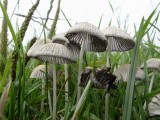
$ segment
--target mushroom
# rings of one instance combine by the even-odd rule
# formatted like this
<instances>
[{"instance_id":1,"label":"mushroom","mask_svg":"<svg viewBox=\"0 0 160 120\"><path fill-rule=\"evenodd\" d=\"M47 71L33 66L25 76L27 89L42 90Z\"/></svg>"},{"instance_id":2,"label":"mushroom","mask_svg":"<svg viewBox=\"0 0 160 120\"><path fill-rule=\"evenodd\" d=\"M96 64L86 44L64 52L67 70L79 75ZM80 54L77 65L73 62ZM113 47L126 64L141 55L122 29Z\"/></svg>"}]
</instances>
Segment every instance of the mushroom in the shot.
<instances>
[{"instance_id":1,"label":"mushroom","mask_svg":"<svg viewBox=\"0 0 160 120\"><path fill-rule=\"evenodd\" d=\"M125 31L119 28L115 27L106 27L108 28L104 28L102 31L102 32L105 36L107 39L108 45L106 50L108 54L107 57L106 63L106 67L110 67L110 61L109 63L110 56L110 52L113 51L127 51L133 48L135 45L134 41L132 41L132 39L129 34ZM110 99L108 98L106 97L110 95L107 95L109 93L107 93L105 99ZM105 100L106 102L106 106L108 106L107 100ZM106 118L107 115L105 115L105 119L106 120L109 118ZM106 112L105 114L107 114Z\"/></svg>"},{"instance_id":2,"label":"mushroom","mask_svg":"<svg viewBox=\"0 0 160 120\"><path fill-rule=\"evenodd\" d=\"M30 78L35 79L41 79L42 81L42 93L40 94L45 95L45 81L44 81L46 76L46 66L44 65L40 65L35 68L34 69L31 74L30 77ZM48 68L47 73L49 74L47 74L49 77L50 78L54 77L53 76L53 72L51 71L54 71L50 68ZM44 108L44 100L41 100L41 107L40 111L43 112ZM52 111L51 109L50 111Z\"/></svg>"},{"instance_id":3,"label":"mushroom","mask_svg":"<svg viewBox=\"0 0 160 120\"><path fill-rule=\"evenodd\" d=\"M160 94L156 94L158 95L154 96L148 106L149 115L151 116L155 116L160 115Z\"/></svg>"},{"instance_id":4,"label":"mushroom","mask_svg":"<svg viewBox=\"0 0 160 120\"><path fill-rule=\"evenodd\" d=\"M151 70L152 72L152 77L150 83L148 92L150 93L152 89L153 85L156 72L156 71L160 71L160 59L156 58L152 58L148 60L147 59L146 64L148 66L146 66L148 70ZM143 69L144 69L144 64L142 64L140 68Z\"/></svg>"},{"instance_id":5,"label":"mushroom","mask_svg":"<svg viewBox=\"0 0 160 120\"><path fill-rule=\"evenodd\" d=\"M45 44L45 40L43 39L39 39L41 40L37 40L28 51L27 54L27 56L32 57L34 58L35 56L34 57L35 52L39 51L41 48L41 46ZM50 39L46 39L46 43L51 43L52 41Z\"/></svg>"},{"instance_id":6,"label":"mushroom","mask_svg":"<svg viewBox=\"0 0 160 120\"><path fill-rule=\"evenodd\" d=\"M106 51L108 52L106 64L107 67L110 67L109 59L110 55L110 52L114 51L119 52L127 51L131 49L135 46L135 42L133 41L131 37L127 32L122 29L115 27L106 27L108 28L104 28L102 31L102 32L105 36L107 39L108 45Z\"/></svg>"},{"instance_id":7,"label":"mushroom","mask_svg":"<svg viewBox=\"0 0 160 120\"><path fill-rule=\"evenodd\" d=\"M79 66L78 73L78 77L77 88L78 86L77 95L77 101L79 100L81 92L81 88L79 87L80 81L80 77L82 70L82 63L84 52L84 51L88 51L101 52L105 51L105 50L107 46L107 42L105 37L99 29L95 26L89 23L85 22L80 22L82 23L79 23L72 27L66 32L65 37L68 38L68 39L70 43L78 46L81 47L79 59Z\"/></svg>"},{"instance_id":8,"label":"mushroom","mask_svg":"<svg viewBox=\"0 0 160 120\"><path fill-rule=\"evenodd\" d=\"M61 44L65 46L71 51L72 57L76 60L77 60L79 56L80 48L75 45L74 45L70 43L69 42L67 38L66 38L64 33L60 33L62 34L58 34L55 36L54 37L52 40L52 43L56 43ZM68 103L68 90L69 92L68 87L68 80L67 81L69 74L68 76L68 64L64 64L65 72L65 80L67 80L66 82L65 85L65 93L66 91L65 96L65 107L67 107Z\"/></svg>"},{"instance_id":9,"label":"mushroom","mask_svg":"<svg viewBox=\"0 0 160 120\"><path fill-rule=\"evenodd\" d=\"M53 117L53 120L56 120L56 63L59 64L74 63L75 61L75 59L73 58L71 53L69 49L63 45L55 43L48 43L44 45L43 45L41 49L39 49L41 50L35 53L35 57L37 57L44 61L49 62L53 64L53 115L52 113Z\"/></svg>"},{"instance_id":10,"label":"mushroom","mask_svg":"<svg viewBox=\"0 0 160 120\"><path fill-rule=\"evenodd\" d=\"M124 80L122 81L127 82L128 80L129 73L130 67L132 65L129 64L125 64L121 66L120 67L112 73L115 75L116 75L117 79L116 77L116 81ZM143 71L138 67L137 66L137 70L135 79L137 80L141 80L145 79L144 72L145 71Z\"/></svg>"}]
</instances>

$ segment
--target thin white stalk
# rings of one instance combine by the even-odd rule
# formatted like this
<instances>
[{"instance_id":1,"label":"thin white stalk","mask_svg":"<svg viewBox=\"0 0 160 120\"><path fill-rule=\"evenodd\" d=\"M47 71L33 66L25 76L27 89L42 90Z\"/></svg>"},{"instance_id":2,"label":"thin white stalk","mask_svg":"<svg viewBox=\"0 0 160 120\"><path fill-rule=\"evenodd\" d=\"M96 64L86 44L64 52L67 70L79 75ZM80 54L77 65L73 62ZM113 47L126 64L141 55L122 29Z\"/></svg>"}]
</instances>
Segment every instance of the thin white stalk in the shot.
<instances>
[{"instance_id":1,"label":"thin white stalk","mask_svg":"<svg viewBox=\"0 0 160 120\"><path fill-rule=\"evenodd\" d=\"M81 87L79 87L81 75L82 69L82 65L84 52L84 41L83 39L81 46L81 48L79 60L78 74L77 90L77 104L79 99L80 99L81 91Z\"/></svg>"},{"instance_id":2,"label":"thin white stalk","mask_svg":"<svg viewBox=\"0 0 160 120\"><path fill-rule=\"evenodd\" d=\"M154 81L155 76L155 72L153 70L152 77L150 83L148 92L150 93L152 89Z\"/></svg>"},{"instance_id":3,"label":"thin white stalk","mask_svg":"<svg viewBox=\"0 0 160 120\"><path fill-rule=\"evenodd\" d=\"M77 104L75 111L71 120L75 120L76 117L78 112L84 103L84 101L87 95L92 84L92 80L90 79L87 84L87 85L84 90Z\"/></svg>"},{"instance_id":4,"label":"thin white stalk","mask_svg":"<svg viewBox=\"0 0 160 120\"><path fill-rule=\"evenodd\" d=\"M52 106L51 97L49 89L48 90L48 96L49 108L51 117L53 120L52 110Z\"/></svg>"},{"instance_id":5,"label":"thin white stalk","mask_svg":"<svg viewBox=\"0 0 160 120\"><path fill-rule=\"evenodd\" d=\"M42 79L42 90L41 94L44 95L45 95L45 89L46 83L44 79ZM40 111L43 112L44 110L44 100L45 99L41 100L41 106Z\"/></svg>"},{"instance_id":6,"label":"thin white stalk","mask_svg":"<svg viewBox=\"0 0 160 120\"><path fill-rule=\"evenodd\" d=\"M105 98L105 120L108 120L109 113L108 115L109 109L109 98L110 94L108 93L106 93Z\"/></svg>"},{"instance_id":7,"label":"thin white stalk","mask_svg":"<svg viewBox=\"0 0 160 120\"><path fill-rule=\"evenodd\" d=\"M68 106L68 92L69 92L69 89L68 89L68 77L70 76L68 75L68 65L67 64L64 64L64 67L65 67L65 81L66 81L66 84L65 84L65 110L67 107ZM66 81L67 80L67 81Z\"/></svg>"},{"instance_id":8,"label":"thin white stalk","mask_svg":"<svg viewBox=\"0 0 160 120\"><path fill-rule=\"evenodd\" d=\"M109 58L110 60L110 55L111 53L109 45L107 46L109 47L107 53L107 54L106 67L110 67L110 61Z\"/></svg>"},{"instance_id":9,"label":"thin white stalk","mask_svg":"<svg viewBox=\"0 0 160 120\"><path fill-rule=\"evenodd\" d=\"M56 64L54 62L53 67L53 120L56 120Z\"/></svg>"},{"instance_id":10,"label":"thin white stalk","mask_svg":"<svg viewBox=\"0 0 160 120\"><path fill-rule=\"evenodd\" d=\"M109 110L109 93L106 93L105 98L105 120L108 120L108 118L109 112L108 114ZM110 67L110 60L109 62L111 52L110 49L110 45L108 45L109 49L108 47L107 56L106 67Z\"/></svg>"}]
</instances>

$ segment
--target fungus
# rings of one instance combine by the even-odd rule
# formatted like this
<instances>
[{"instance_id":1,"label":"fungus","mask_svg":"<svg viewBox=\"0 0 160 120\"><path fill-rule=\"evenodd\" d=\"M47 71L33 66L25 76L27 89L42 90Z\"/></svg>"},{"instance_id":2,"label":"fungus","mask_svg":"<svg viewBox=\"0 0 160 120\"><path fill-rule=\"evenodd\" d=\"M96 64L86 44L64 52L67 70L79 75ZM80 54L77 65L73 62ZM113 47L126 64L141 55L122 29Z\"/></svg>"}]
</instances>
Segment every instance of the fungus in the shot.
<instances>
[{"instance_id":1,"label":"fungus","mask_svg":"<svg viewBox=\"0 0 160 120\"><path fill-rule=\"evenodd\" d=\"M77 101L79 100L81 92L81 90L79 86L80 81L80 77L82 70L82 63L84 52L85 51L101 52L105 51L107 46L107 42L105 37L99 29L95 26L89 23L85 22L80 22L82 23L79 23L72 27L66 32L65 37L68 38L68 39L70 43L78 46L81 47L79 59L79 63L78 76L78 81L77 88L78 86L77 95Z\"/></svg>"},{"instance_id":2,"label":"fungus","mask_svg":"<svg viewBox=\"0 0 160 120\"><path fill-rule=\"evenodd\" d=\"M102 31L102 32L105 36L107 39L108 45L106 49L107 53L108 53L107 57L106 66L109 67L110 65L109 60L110 56L110 52L114 51L119 52L127 51L131 49L135 46L135 42L133 41L131 37L127 32L122 29L115 27L106 27L108 28L104 28Z\"/></svg>"},{"instance_id":3,"label":"fungus","mask_svg":"<svg viewBox=\"0 0 160 120\"><path fill-rule=\"evenodd\" d=\"M63 45L55 43L48 43L44 45L43 45L40 50L41 51L39 51L35 53L35 57L37 57L46 62L49 62L53 64L53 112L52 116L53 114L53 119L55 120L56 118L56 63L58 64L75 63L75 59L73 58L71 53L69 49Z\"/></svg>"},{"instance_id":4,"label":"fungus","mask_svg":"<svg viewBox=\"0 0 160 120\"><path fill-rule=\"evenodd\" d=\"M54 37L52 40L52 43L56 43L66 46L70 51L72 55L72 58L76 61L77 60L79 56L80 48L75 45L74 45L70 43L69 43L68 39L64 36L66 34L60 33L62 34L58 34L55 36ZM68 76L68 64L64 64L65 72L65 80L67 80L66 82L65 85L65 93L66 91L65 96L65 107L67 107L68 103L68 91L69 93L68 86L68 80L67 81L69 74Z\"/></svg>"},{"instance_id":5,"label":"fungus","mask_svg":"<svg viewBox=\"0 0 160 120\"><path fill-rule=\"evenodd\" d=\"M133 40L132 42L132 39L129 34L125 31L119 28L115 27L106 27L108 28L104 28L102 31L102 32L105 36L107 39L108 45L106 49L107 53L108 53L106 63L106 67L110 67L110 61L109 63L110 55L111 51L127 51L133 48L135 44ZM109 103L107 103L107 99L108 99L110 98L106 98L110 96L106 94L105 101L106 101L106 105L107 107ZM109 119L106 116L108 115L105 115L105 120ZM106 112L108 111L105 111L105 114L107 114Z\"/></svg>"}]
</instances>

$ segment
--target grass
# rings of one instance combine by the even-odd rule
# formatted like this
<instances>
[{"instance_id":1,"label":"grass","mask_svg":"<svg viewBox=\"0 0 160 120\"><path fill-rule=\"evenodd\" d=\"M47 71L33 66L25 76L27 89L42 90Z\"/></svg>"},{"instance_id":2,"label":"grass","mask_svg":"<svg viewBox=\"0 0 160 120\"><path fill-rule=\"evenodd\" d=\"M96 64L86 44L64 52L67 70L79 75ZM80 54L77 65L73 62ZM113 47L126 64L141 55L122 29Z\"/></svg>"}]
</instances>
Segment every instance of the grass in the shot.
<instances>
[{"instance_id":1,"label":"grass","mask_svg":"<svg viewBox=\"0 0 160 120\"><path fill-rule=\"evenodd\" d=\"M151 93L148 93L148 83L150 79L150 74L145 68L145 75L146 79L143 81L139 81L139 83L135 85L135 78L136 66L139 66L143 63L148 59L153 57L160 58L160 54L159 51L160 47L154 44L153 42L155 38L155 31L159 30L158 23L159 13L155 9L147 19L142 18L141 23L138 29L135 26L135 34L134 39L136 43L135 49L128 52L120 53L114 53L110 56L112 71L116 69L121 65L127 63L131 63L131 66L128 84L124 83L119 83L116 88L111 90L110 93L109 116L109 120L114 120L121 119L125 120L134 119L152 119L158 120L158 117L152 117L152 118L148 116L148 109L144 110L143 105L145 101L150 102L151 98L160 92L160 82L157 80L160 79L160 75L158 75L154 78L157 79L153 89ZM15 49L18 53L17 66L15 70L16 75L14 76L16 77L14 81L12 81L11 70L11 66L13 63L11 56L12 51L8 52L7 57L7 61L5 64L4 72L0 77L0 90L1 100L4 99L3 103L5 102L0 118L5 120L8 119L10 120L15 119L27 119L25 120L38 119L46 120L52 118L50 111L49 104L51 104L52 95L52 80L47 77L47 87L45 90L45 95L41 95L41 88L42 82L39 80L31 80L29 77L32 69L42 63L41 61L30 59L26 66L25 63L26 59L25 54L27 52L25 48L22 44L19 45L17 36L13 28L7 13L4 7L0 1L0 6L8 25L9 30L12 35L12 39L14 40ZM78 104L76 104L77 85L78 63L72 64L68 66L69 70L69 82L68 80L69 88L69 97L67 106L65 106L65 89L64 85L65 81L64 70L64 66L58 65L56 66L57 74L57 103L56 105L57 109L56 118L59 120L66 120L78 118L78 120L101 120L104 118L105 104L105 90L100 89L100 90L93 88L86 90L87 88L83 89L84 93ZM86 52L86 62L88 66L91 66L101 68L105 66L106 62L106 53L100 53ZM45 101L44 107L44 111L40 111L41 99ZM61 10L69 26L71 26L68 19L66 14ZM103 16L102 14L98 27L100 27L103 20ZM113 5L109 3L112 10L114 12ZM9 84L11 84L7 90L4 88ZM86 64L83 62L83 68L85 68ZM7 92L6 96L3 95L6 90ZM3 98L7 96L7 100ZM147 40L144 40L147 35ZM48 93L50 93L49 97L48 97ZM50 66L52 64L47 64Z\"/></svg>"}]
</instances>

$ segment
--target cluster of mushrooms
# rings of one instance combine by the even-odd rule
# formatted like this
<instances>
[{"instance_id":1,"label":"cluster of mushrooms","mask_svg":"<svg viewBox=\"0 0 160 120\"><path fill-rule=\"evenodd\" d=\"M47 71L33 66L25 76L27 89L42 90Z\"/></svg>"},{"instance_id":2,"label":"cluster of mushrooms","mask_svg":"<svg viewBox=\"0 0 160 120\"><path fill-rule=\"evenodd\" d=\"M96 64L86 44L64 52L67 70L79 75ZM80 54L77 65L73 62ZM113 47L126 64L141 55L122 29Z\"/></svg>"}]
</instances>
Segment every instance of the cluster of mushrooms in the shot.
<instances>
[{"instance_id":1,"label":"cluster of mushrooms","mask_svg":"<svg viewBox=\"0 0 160 120\"><path fill-rule=\"evenodd\" d=\"M101 86L100 88L106 89L106 87L108 84L109 80L108 79L113 77L112 84L116 78L116 80L120 80L122 79L126 82L128 77L128 73L130 65L128 64L123 65L113 72L113 76L112 73L111 75L109 70L110 64L109 58L112 51L120 52L123 51L127 51L131 49L135 46L135 43L127 32L119 28L115 27L108 27L104 29L101 31L95 26L89 23L85 22L82 22L77 24L72 27L65 33L58 34L54 36L52 40L46 39L37 40L29 50L27 54L30 57L36 58L46 62L51 63L53 67L48 66L47 70L45 65L41 65L34 69L31 74L30 78L37 78L42 79L42 80L44 84L42 84L42 94L45 94L44 90L45 86L45 81L46 71L47 71L47 76L53 79L53 102L50 102L54 105L50 107L50 111L52 114L53 120L57 119L56 118L56 99L57 94L56 89L56 79L57 81L56 74L56 64L64 64L65 72L65 81L66 79L65 88L65 98L66 104L65 104L67 107L68 95L68 64L76 63L79 59L78 75L77 86L77 103L80 98L81 94L81 86L85 87L87 84L88 80L87 76L86 79L84 75L86 68L83 73L82 72L83 70L82 71L83 56L85 51L98 52L102 52L106 51L107 53L106 67L109 67L106 69L98 69L96 70L103 71L107 75L112 77L108 77L106 83L104 80L100 82L96 80L98 79L97 77L94 81L95 85L94 86L98 88ZM144 79L144 73L140 68L144 68L143 67L143 65L139 68L137 68L136 80L137 79ZM41 103L41 111L43 111L44 107L44 100L42 100ZM93 72L93 69L87 68L88 72ZM81 76L81 72L82 74L82 78ZM147 67L149 67L148 64ZM99 86L97 85L100 84Z\"/></svg>"}]
</instances>

